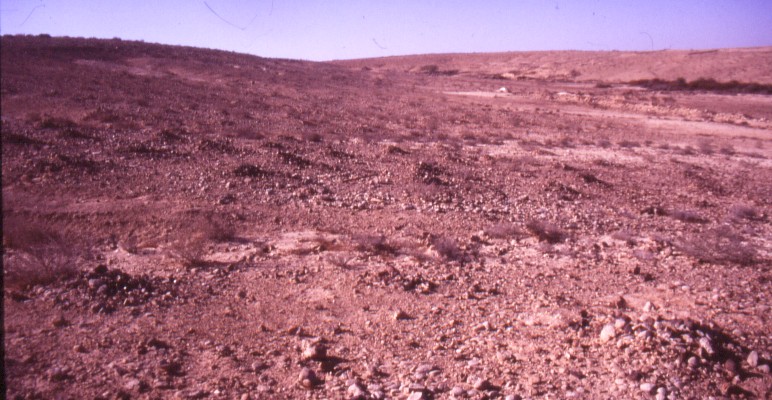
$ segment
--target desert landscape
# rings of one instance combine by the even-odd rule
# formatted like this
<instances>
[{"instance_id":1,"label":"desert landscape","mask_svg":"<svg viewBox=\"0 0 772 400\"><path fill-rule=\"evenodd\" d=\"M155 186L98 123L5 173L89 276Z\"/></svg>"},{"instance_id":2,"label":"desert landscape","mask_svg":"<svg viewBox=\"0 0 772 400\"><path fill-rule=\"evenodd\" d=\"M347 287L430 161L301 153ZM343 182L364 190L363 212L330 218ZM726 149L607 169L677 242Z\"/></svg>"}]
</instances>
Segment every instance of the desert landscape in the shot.
<instances>
[{"instance_id":1,"label":"desert landscape","mask_svg":"<svg viewBox=\"0 0 772 400\"><path fill-rule=\"evenodd\" d=\"M772 397L771 275L772 247L772 47L699 51L607 52L548 52L424 55L327 62L270 59L228 52L127 41L40 36L1 37L4 375L7 399L703 399Z\"/></svg>"}]
</instances>

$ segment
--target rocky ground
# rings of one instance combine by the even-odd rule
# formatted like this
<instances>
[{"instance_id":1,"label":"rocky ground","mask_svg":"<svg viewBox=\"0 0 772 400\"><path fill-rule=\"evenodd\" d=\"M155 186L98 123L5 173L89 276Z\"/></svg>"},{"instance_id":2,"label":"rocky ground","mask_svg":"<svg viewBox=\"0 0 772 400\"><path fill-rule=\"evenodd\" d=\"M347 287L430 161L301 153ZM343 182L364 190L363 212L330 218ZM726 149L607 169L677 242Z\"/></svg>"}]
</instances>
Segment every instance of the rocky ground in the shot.
<instances>
[{"instance_id":1,"label":"rocky ground","mask_svg":"<svg viewBox=\"0 0 772 400\"><path fill-rule=\"evenodd\" d=\"M772 259L772 96L714 91L659 91L615 81L588 81L557 76L506 79L454 64L404 68L404 59L331 64L268 59L223 52L131 42L8 36L2 38L2 131L4 366L7 398L352 399L530 398L639 399L768 398L772 395L770 317L770 266Z\"/></svg>"}]
</instances>

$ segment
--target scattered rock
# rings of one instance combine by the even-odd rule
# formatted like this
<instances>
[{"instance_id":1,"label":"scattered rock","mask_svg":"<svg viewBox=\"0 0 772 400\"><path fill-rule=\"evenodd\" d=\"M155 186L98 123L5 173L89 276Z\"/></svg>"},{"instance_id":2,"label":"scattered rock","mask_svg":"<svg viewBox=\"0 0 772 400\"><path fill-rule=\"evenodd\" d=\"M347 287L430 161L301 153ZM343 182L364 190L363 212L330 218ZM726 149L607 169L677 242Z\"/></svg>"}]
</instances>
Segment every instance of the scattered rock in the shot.
<instances>
[{"instance_id":1,"label":"scattered rock","mask_svg":"<svg viewBox=\"0 0 772 400\"><path fill-rule=\"evenodd\" d=\"M456 386L452 388L450 392L451 396L456 397L465 397L467 393L467 391L461 387L457 386Z\"/></svg>"},{"instance_id":2,"label":"scattered rock","mask_svg":"<svg viewBox=\"0 0 772 400\"><path fill-rule=\"evenodd\" d=\"M298 382L303 388L310 389L314 388L320 382L317 376L314 371L309 368L305 367L301 369L298 378Z\"/></svg>"},{"instance_id":3,"label":"scattered rock","mask_svg":"<svg viewBox=\"0 0 772 400\"><path fill-rule=\"evenodd\" d=\"M616 331L615 326L611 324L606 324L602 329L600 333L600 338L601 342L605 343L612 339L616 336Z\"/></svg>"},{"instance_id":4,"label":"scattered rock","mask_svg":"<svg viewBox=\"0 0 772 400\"><path fill-rule=\"evenodd\" d=\"M647 393L652 393L655 387L655 385L651 383L645 382L646 383L641 383L639 387L642 392Z\"/></svg>"},{"instance_id":5,"label":"scattered rock","mask_svg":"<svg viewBox=\"0 0 772 400\"><path fill-rule=\"evenodd\" d=\"M407 398L407 400L423 400L428 399L426 398L423 392L412 392Z\"/></svg>"},{"instance_id":6,"label":"scattered rock","mask_svg":"<svg viewBox=\"0 0 772 400\"><path fill-rule=\"evenodd\" d=\"M364 399L366 395L366 391L357 383L353 383L348 387L347 392L348 395L350 400L359 399Z\"/></svg>"},{"instance_id":7,"label":"scattered rock","mask_svg":"<svg viewBox=\"0 0 772 400\"><path fill-rule=\"evenodd\" d=\"M483 391L488 390L492 390L493 386L487 379L481 378L477 378L472 385L475 390Z\"/></svg>"},{"instance_id":8,"label":"scattered rock","mask_svg":"<svg viewBox=\"0 0 772 400\"><path fill-rule=\"evenodd\" d=\"M56 328L60 328L68 326L70 324L68 320L62 315L58 316L52 320L52 326Z\"/></svg>"},{"instance_id":9,"label":"scattered rock","mask_svg":"<svg viewBox=\"0 0 772 400\"><path fill-rule=\"evenodd\" d=\"M401 310L397 310L393 315L393 318L396 320L406 320L410 319L410 316L405 312Z\"/></svg>"},{"instance_id":10,"label":"scattered rock","mask_svg":"<svg viewBox=\"0 0 772 400\"><path fill-rule=\"evenodd\" d=\"M324 361L327 357L327 350L322 344L316 343L318 344L305 344L305 347L301 355L301 359L304 361L314 360L312 361Z\"/></svg>"},{"instance_id":11,"label":"scattered rock","mask_svg":"<svg viewBox=\"0 0 772 400\"><path fill-rule=\"evenodd\" d=\"M747 357L747 361L748 365L754 368L758 366L759 361L759 357L757 352L755 351L751 351Z\"/></svg>"}]
</instances>

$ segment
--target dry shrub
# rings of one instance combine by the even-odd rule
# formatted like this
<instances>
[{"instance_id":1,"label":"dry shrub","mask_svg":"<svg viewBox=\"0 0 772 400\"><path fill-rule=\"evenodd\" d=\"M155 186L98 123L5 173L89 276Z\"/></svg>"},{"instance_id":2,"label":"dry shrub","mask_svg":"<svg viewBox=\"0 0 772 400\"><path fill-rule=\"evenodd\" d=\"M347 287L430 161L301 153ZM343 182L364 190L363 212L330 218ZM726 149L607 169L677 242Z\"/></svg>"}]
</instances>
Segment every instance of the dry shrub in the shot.
<instances>
[{"instance_id":1,"label":"dry shrub","mask_svg":"<svg viewBox=\"0 0 772 400\"><path fill-rule=\"evenodd\" d=\"M669 212L669 215L673 218L683 222L690 223L706 223L709 221L700 215L696 212L688 210L677 210Z\"/></svg>"},{"instance_id":2,"label":"dry shrub","mask_svg":"<svg viewBox=\"0 0 772 400\"><path fill-rule=\"evenodd\" d=\"M735 204L730 207L730 215L735 219L760 220L762 220L764 216L755 208L751 206L744 204Z\"/></svg>"},{"instance_id":3,"label":"dry shrub","mask_svg":"<svg viewBox=\"0 0 772 400\"><path fill-rule=\"evenodd\" d=\"M623 241L627 244L631 246L633 246L638 243L637 242L634 235L630 232L626 230L618 230L620 231L614 232L611 236L612 238L616 240Z\"/></svg>"},{"instance_id":4,"label":"dry shrub","mask_svg":"<svg viewBox=\"0 0 772 400\"><path fill-rule=\"evenodd\" d=\"M240 177L244 177L255 178L264 177L270 175L269 172L255 165L247 163L243 163L236 168L235 168L233 172L235 176Z\"/></svg>"},{"instance_id":5,"label":"dry shrub","mask_svg":"<svg viewBox=\"0 0 772 400\"><path fill-rule=\"evenodd\" d=\"M547 222L532 220L526 224L527 230L541 241L545 241L549 243L559 243L565 240L566 236L562 230L555 225Z\"/></svg>"},{"instance_id":6,"label":"dry shrub","mask_svg":"<svg viewBox=\"0 0 772 400\"><path fill-rule=\"evenodd\" d=\"M178 238L171 243L172 247L172 251L181 261L186 267L204 266L207 262L204 258L210 244L234 240L236 236L234 227L222 218L214 215L194 215L182 221L182 226L178 233Z\"/></svg>"},{"instance_id":7,"label":"dry shrub","mask_svg":"<svg viewBox=\"0 0 772 400\"><path fill-rule=\"evenodd\" d=\"M617 145L622 148L637 148L641 146L639 142L635 141L627 140L623 140L619 142L618 141Z\"/></svg>"},{"instance_id":8,"label":"dry shrub","mask_svg":"<svg viewBox=\"0 0 772 400\"><path fill-rule=\"evenodd\" d=\"M384 235L355 235L352 239L354 239L356 251L367 252L381 255L388 254L396 254L398 249L386 239Z\"/></svg>"},{"instance_id":9,"label":"dry shrub","mask_svg":"<svg viewBox=\"0 0 772 400\"><path fill-rule=\"evenodd\" d=\"M36 224L19 217L10 217L3 220L4 277L6 287L27 288L37 285L44 285L71 278L78 273L78 262L87 255L87 246L76 243L72 235Z\"/></svg>"},{"instance_id":10,"label":"dry shrub","mask_svg":"<svg viewBox=\"0 0 772 400\"><path fill-rule=\"evenodd\" d=\"M459 260L463 258L463 253L454 239L446 237L439 237L432 240L432 245L434 249L439 255L448 260Z\"/></svg>"},{"instance_id":11,"label":"dry shrub","mask_svg":"<svg viewBox=\"0 0 772 400\"><path fill-rule=\"evenodd\" d=\"M507 239L522 236L522 231L518 227L513 224L509 223L498 223L485 229L484 231L487 236L491 238L498 239Z\"/></svg>"},{"instance_id":12,"label":"dry shrub","mask_svg":"<svg viewBox=\"0 0 772 400\"><path fill-rule=\"evenodd\" d=\"M727 225L723 225L716 228L698 233L688 237L679 243L677 243L677 248L682 252L697 259L701 262L717 264L727 264L752 265L758 262L756 249L740 234Z\"/></svg>"}]
</instances>

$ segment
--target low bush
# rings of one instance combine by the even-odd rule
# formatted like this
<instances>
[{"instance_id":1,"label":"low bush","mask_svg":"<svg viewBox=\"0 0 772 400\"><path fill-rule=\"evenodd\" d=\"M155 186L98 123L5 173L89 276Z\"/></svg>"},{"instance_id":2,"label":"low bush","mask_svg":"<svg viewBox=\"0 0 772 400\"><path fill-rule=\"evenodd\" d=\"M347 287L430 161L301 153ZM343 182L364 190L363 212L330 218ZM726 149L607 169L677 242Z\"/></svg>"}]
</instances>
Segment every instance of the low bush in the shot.
<instances>
[{"instance_id":1,"label":"low bush","mask_svg":"<svg viewBox=\"0 0 772 400\"><path fill-rule=\"evenodd\" d=\"M522 232L518 227L513 224L509 223L498 223L492 226L491 226L484 230L484 232L488 237L496 239L507 239L520 236Z\"/></svg>"},{"instance_id":2,"label":"low bush","mask_svg":"<svg viewBox=\"0 0 772 400\"><path fill-rule=\"evenodd\" d=\"M526 228L529 232L540 240L550 243L559 243L565 240L566 236L562 230L553 224L547 222L532 220L526 224Z\"/></svg>"},{"instance_id":3,"label":"low bush","mask_svg":"<svg viewBox=\"0 0 772 400\"><path fill-rule=\"evenodd\" d=\"M454 239L446 237L439 237L432 240L432 245L434 249L439 255L445 259L450 260L461 260L463 257L463 253Z\"/></svg>"},{"instance_id":4,"label":"low bush","mask_svg":"<svg viewBox=\"0 0 772 400\"><path fill-rule=\"evenodd\" d=\"M233 173L238 177L245 177L254 178L263 177L269 175L269 173L258 166L252 164L244 163L234 169Z\"/></svg>"},{"instance_id":5,"label":"low bush","mask_svg":"<svg viewBox=\"0 0 772 400\"><path fill-rule=\"evenodd\" d=\"M68 233L47 228L19 217L10 217L3 220L4 278L6 287L13 287L23 289L38 285L43 285L72 278L79 272L78 263L88 255L88 247L79 243Z\"/></svg>"},{"instance_id":6,"label":"low bush","mask_svg":"<svg viewBox=\"0 0 772 400\"><path fill-rule=\"evenodd\" d=\"M683 222L690 223L707 223L708 221L707 219L700 215L696 212L689 210L676 210L670 212L669 215L673 218Z\"/></svg>"},{"instance_id":7,"label":"low bush","mask_svg":"<svg viewBox=\"0 0 772 400\"><path fill-rule=\"evenodd\" d=\"M708 230L689 236L677 243L677 249L703 263L724 264L751 265L758 263L758 253L754 247L740 234L727 225L723 225L714 229Z\"/></svg>"},{"instance_id":8,"label":"low bush","mask_svg":"<svg viewBox=\"0 0 772 400\"><path fill-rule=\"evenodd\" d=\"M735 219L760 220L764 217L762 213L752 206L744 204L735 204L730 207L729 212L731 216Z\"/></svg>"},{"instance_id":9,"label":"low bush","mask_svg":"<svg viewBox=\"0 0 772 400\"><path fill-rule=\"evenodd\" d=\"M727 82L720 82L710 78L700 78L696 80L688 82L683 78L679 78L673 81L669 81L660 79L646 79L631 81L629 84L654 90L665 91L704 91L717 92L740 93L768 94L772 94L772 85L767 84L739 82L735 80Z\"/></svg>"},{"instance_id":10,"label":"low bush","mask_svg":"<svg viewBox=\"0 0 772 400\"><path fill-rule=\"evenodd\" d=\"M186 216L182 222L182 226L178 233L178 237L171 243L172 249L172 253L187 267L195 267L208 264L204 257L207 252L209 246L214 243L227 242L236 238L235 228L221 217L214 215L203 215L198 215Z\"/></svg>"},{"instance_id":11,"label":"low bush","mask_svg":"<svg viewBox=\"0 0 772 400\"><path fill-rule=\"evenodd\" d=\"M373 254L382 255L397 254L397 248L387 241L386 237L383 235L354 235L353 239L357 251L375 253Z\"/></svg>"}]
</instances>

